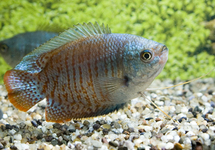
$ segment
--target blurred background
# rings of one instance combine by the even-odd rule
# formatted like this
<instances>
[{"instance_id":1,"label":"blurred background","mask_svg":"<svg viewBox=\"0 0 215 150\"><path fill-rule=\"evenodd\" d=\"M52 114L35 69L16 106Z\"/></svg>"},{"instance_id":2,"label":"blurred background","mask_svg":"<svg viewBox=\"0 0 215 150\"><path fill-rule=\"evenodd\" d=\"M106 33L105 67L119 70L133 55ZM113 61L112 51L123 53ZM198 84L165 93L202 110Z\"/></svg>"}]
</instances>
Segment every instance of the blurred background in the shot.
<instances>
[{"instance_id":1,"label":"blurred background","mask_svg":"<svg viewBox=\"0 0 215 150\"><path fill-rule=\"evenodd\" d=\"M61 32L75 24L86 22L95 22L108 24L111 29L112 33L123 33L134 34L166 44L169 49L169 59L162 73L156 78L163 79L170 79L174 80L178 79L185 80L192 79L200 76L210 71L215 65L215 0L183 0L181 1L175 0L106 0L25 0L0 0L0 41L12 37L17 34L33 31L42 31ZM3 83L3 76L5 72L11 68L0 55L0 83ZM215 77L215 71L207 76L208 77Z\"/></svg>"}]
</instances>

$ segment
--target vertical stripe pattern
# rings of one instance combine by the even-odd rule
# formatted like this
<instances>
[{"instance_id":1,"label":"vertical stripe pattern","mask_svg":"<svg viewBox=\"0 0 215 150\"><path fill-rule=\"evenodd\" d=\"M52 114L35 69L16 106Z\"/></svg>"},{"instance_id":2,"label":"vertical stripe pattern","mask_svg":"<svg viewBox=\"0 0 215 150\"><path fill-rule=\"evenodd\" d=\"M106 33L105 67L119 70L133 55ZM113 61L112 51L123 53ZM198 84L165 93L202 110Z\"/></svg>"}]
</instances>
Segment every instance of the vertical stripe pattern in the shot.
<instances>
[{"instance_id":1,"label":"vertical stripe pattern","mask_svg":"<svg viewBox=\"0 0 215 150\"><path fill-rule=\"evenodd\" d=\"M117 38L109 35L106 39L106 35L97 35L97 37L88 37L87 39L74 43L70 43L59 48L58 53L54 52L48 53L41 58L40 57L40 62L48 61L44 70L39 73L41 81L44 85L43 86L43 90L46 94L48 105L46 112L46 120L58 122L70 120L72 118L76 118L89 117L97 115L102 115L102 109L106 109L106 107L113 105L113 101L104 91L99 88L97 84L99 84L97 80L101 78L110 78L114 77L118 78L122 78L122 64L122 55L120 55L122 50L122 45L118 45L121 47L114 46Z\"/></svg>"}]
</instances>

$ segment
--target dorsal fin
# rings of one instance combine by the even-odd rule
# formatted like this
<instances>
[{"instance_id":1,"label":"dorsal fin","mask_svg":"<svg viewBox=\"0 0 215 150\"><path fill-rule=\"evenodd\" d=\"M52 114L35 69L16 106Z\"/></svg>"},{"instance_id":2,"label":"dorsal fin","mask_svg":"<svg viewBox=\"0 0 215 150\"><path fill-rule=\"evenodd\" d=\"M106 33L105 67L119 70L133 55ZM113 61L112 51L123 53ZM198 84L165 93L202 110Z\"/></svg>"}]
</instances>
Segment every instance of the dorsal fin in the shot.
<instances>
[{"instance_id":1,"label":"dorsal fin","mask_svg":"<svg viewBox=\"0 0 215 150\"><path fill-rule=\"evenodd\" d=\"M88 24L84 23L82 24L74 25L74 27L67 30L63 32L57 36L53 38L44 44L40 46L30 53L24 57L20 63L15 67L15 69L20 70L24 70L32 73L36 73L41 71L41 68L37 66L36 61L42 54L47 53L57 48L70 42L75 41L84 37L95 36L93 35L104 34L108 34L112 32L108 26L105 27L103 23L101 26L96 22L93 25L90 21Z\"/></svg>"}]
</instances>

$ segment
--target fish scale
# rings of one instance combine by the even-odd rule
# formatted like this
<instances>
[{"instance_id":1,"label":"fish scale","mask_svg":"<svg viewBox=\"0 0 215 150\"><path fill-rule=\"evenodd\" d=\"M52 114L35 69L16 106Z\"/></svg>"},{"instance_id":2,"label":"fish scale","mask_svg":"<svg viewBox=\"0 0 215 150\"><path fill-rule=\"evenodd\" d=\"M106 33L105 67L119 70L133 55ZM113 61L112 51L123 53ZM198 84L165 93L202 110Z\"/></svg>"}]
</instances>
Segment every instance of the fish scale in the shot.
<instances>
[{"instance_id":1,"label":"fish scale","mask_svg":"<svg viewBox=\"0 0 215 150\"><path fill-rule=\"evenodd\" d=\"M61 123L71 119L91 117L106 114L122 108L126 106L130 99L137 97L139 92L145 90L162 70L168 58L168 50L165 45L138 36L127 34L115 34L111 33L109 28L103 25L99 27L98 23L84 23L83 25L79 24L63 32L58 36L52 39L24 57L22 61L13 69L7 72L4 77L4 81L8 94L8 98L15 107L23 111L26 111L46 97L47 105L45 112L47 121L57 122Z\"/></svg>"}]
</instances>

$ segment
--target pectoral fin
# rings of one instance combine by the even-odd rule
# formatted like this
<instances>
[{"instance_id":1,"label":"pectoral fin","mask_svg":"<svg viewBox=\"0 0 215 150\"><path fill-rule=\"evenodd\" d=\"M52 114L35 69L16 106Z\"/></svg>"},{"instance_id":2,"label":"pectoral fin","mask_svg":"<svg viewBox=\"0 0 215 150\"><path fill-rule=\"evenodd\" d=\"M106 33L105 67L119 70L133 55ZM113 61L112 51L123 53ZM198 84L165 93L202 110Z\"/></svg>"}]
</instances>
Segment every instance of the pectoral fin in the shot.
<instances>
[{"instance_id":1,"label":"pectoral fin","mask_svg":"<svg viewBox=\"0 0 215 150\"><path fill-rule=\"evenodd\" d=\"M126 76L125 76L122 78L113 77L107 78L102 78L98 80L97 79L96 85L100 87L103 90L101 91L108 93L106 94L110 94L118 90L119 88L126 87L128 86L130 79Z\"/></svg>"}]
</instances>

